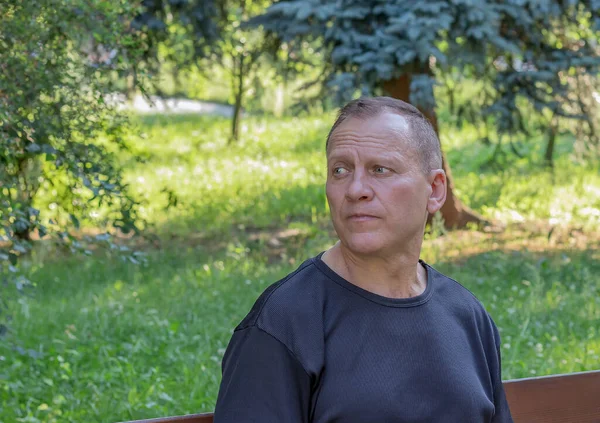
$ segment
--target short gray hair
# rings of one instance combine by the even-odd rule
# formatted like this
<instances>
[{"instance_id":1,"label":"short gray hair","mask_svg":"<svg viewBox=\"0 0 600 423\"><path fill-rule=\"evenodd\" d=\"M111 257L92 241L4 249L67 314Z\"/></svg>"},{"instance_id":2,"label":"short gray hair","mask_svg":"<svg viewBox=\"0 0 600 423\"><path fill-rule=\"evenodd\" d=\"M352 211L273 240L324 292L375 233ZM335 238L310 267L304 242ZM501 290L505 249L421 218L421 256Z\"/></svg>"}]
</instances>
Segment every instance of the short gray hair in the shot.
<instances>
[{"instance_id":1,"label":"short gray hair","mask_svg":"<svg viewBox=\"0 0 600 423\"><path fill-rule=\"evenodd\" d=\"M438 136L430 121L415 107L401 100L388 97L375 97L371 98L362 98L351 101L340 109L338 116L327 137L326 146L327 151L332 134L341 123L350 118L366 119L375 117L386 112L397 114L406 118L409 124L411 133L410 138L417 150L419 154L423 171L428 172L434 169L442 169L442 155L440 143Z\"/></svg>"}]
</instances>

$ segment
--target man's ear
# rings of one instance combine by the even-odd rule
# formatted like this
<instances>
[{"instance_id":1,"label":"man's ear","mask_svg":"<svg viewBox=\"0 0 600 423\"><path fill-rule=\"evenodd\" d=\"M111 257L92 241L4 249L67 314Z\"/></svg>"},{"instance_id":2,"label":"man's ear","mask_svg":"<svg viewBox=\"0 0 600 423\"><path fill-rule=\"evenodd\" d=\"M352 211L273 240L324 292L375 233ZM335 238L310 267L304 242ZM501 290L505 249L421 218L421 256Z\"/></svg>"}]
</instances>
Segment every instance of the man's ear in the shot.
<instances>
[{"instance_id":1,"label":"man's ear","mask_svg":"<svg viewBox=\"0 0 600 423\"><path fill-rule=\"evenodd\" d=\"M428 212L433 215L439 210L440 210L444 203L445 203L447 190L447 181L445 173L442 169L431 170L429 180L432 188L430 196L428 200L427 207Z\"/></svg>"}]
</instances>

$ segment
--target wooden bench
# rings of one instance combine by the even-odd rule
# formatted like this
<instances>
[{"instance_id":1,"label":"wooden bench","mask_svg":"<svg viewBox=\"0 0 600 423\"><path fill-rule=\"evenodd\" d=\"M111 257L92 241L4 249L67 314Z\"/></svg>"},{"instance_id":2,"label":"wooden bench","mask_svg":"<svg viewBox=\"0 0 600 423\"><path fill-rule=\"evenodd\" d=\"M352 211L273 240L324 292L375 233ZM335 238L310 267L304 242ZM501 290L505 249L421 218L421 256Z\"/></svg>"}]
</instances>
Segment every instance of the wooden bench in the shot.
<instances>
[{"instance_id":1,"label":"wooden bench","mask_svg":"<svg viewBox=\"0 0 600 423\"><path fill-rule=\"evenodd\" d=\"M600 371L591 371L569 374L511 380L504 382L505 390L515 423L600 423ZM129 423L213 423L213 418L211 413L183 416L134 421Z\"/></svg>"}]
</instances>

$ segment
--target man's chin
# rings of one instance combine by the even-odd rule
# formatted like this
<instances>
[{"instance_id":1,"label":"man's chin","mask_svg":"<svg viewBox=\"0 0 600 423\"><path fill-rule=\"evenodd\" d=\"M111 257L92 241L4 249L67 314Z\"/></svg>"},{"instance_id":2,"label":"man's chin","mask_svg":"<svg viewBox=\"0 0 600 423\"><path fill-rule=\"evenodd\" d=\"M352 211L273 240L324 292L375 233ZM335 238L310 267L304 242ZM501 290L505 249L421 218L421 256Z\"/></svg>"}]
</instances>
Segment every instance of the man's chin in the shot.
<instances>
[{"instance_id":1,"label":"man's chin","mask_svg":"<svg viewBox=\"0 0 600 423\"><path fill-rule=\"evenodd\" d=\"M361 234L354 234L348 237L341 242L346 249L355 254L364 255L375 255L381 252L384 246L384 244L379 236L367 233Z\"/></svg>"}]
</instances>

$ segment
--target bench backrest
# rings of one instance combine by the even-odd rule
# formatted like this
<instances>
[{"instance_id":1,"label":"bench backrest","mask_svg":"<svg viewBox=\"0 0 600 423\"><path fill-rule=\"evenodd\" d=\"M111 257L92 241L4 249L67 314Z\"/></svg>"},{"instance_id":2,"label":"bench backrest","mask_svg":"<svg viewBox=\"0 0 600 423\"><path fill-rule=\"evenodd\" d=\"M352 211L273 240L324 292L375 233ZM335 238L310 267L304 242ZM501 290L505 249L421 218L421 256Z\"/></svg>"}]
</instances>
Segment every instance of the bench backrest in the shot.
<instances>
[{"instance_id":1,"label":"bench backrest","mask_svg":"<svg viewBox=\"0 0 600 423\"><path fill-rule=\"evenodd\" d=\"M505 391L515 423L600 423L600 371L578 373L514 380L504 382Z\"/></svg>"},{"instance_id":2,"label":"bench backrest","mask_svg":"<svg viewBox=\"0 0 600 423\"><path fill-rule=\"evenodd\" d=\"M578 373L512 380L504 382L505 390L513 418L515 423L600 423L600 371ZM129 423L213 423L212 413L134 421Z\"/></svg>"}]
</instances>

